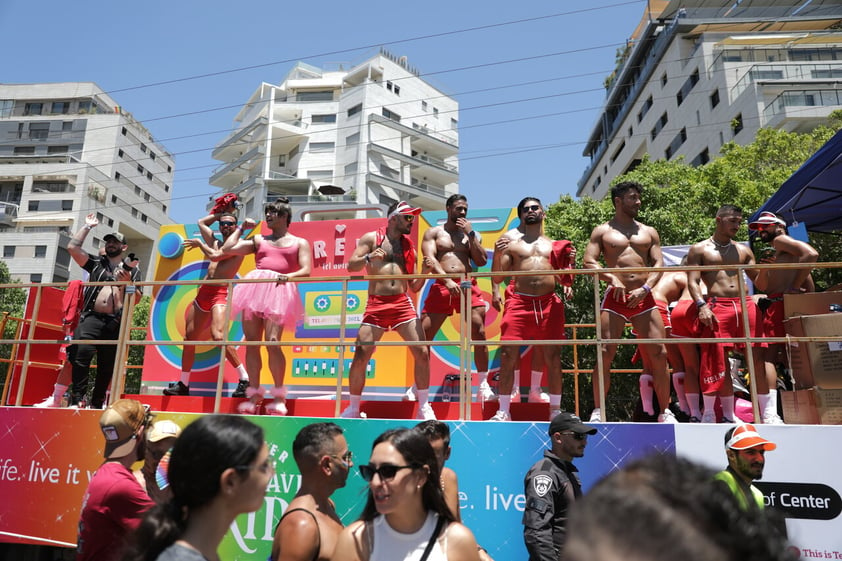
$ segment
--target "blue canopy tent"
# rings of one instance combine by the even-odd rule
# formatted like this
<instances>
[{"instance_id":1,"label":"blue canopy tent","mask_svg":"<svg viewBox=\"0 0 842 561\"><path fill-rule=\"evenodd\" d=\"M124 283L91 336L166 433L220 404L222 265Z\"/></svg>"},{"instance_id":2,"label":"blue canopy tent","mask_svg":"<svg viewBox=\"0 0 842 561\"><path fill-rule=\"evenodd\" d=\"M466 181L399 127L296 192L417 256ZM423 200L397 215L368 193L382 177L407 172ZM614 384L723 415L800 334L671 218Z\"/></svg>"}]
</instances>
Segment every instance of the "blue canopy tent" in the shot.
<instances>
[{"instance_id":1,"label":"blue canopy tent","mask_svg":"<svg viewBox=\"0 0 842 561\"><path fill-rule=\"evenodd\" d=\"M756 219L762 211L769 211L779 214L790 224L797 222L806 224L807 231L829 233L842 232L842 130L840 130L797 170L761 208L752 216L752 220Z\"/></svg>"}]
</instances>

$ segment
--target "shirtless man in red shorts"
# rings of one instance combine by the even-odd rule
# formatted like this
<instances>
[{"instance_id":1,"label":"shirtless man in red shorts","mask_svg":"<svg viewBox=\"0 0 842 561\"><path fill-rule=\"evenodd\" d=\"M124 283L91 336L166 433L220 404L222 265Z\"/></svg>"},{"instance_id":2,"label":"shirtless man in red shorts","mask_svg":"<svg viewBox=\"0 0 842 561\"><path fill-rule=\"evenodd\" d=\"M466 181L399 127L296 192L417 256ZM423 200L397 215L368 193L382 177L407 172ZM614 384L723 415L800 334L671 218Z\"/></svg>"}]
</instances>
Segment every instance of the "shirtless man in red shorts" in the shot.
<instances>
[{"instance_id":1,"label":"shirtless man in red shorts","mask_svg":"<svg viewBox=\"0 0 842 561\"><path fill-rule=\"evenodd\" d=\"M368 299L365 312L357 336L355 353L349 370L350 405L341 413L343 418L361 418L360 402L365 383L365 374L368 363L375 350L375 342L380 340L386 331L394 330L406 341L425 341L424 334L412 300L406 291L418 292L423 285L423 279L419 278L411 281L400 279L373 280L369 282ZM409 236L414 220L423 211L402 201L389 206L386 229L366 233L361 237L355 250L348 263L348 272L354 272L365 269L368 276L413 274L415 265L416 253ZM426 420L435 419L435 415L429 403L429 349L425 346L409 346L414 359L414 377L417 390L418 410L416 418Z\"/></svg>"},{"instance_id":2,"label":"shirtless man in red shorts","mask_svg":"<svg viewBox=\"0 0 842 561\"><path fill-rule=\"evenodd\" d=\"M572 286L572 276L566 275L557 278L544 272L556 269L571 268L570 256L572 247L567 241L554 242L541 233L545 214L540 199L528 197L521 200L516 208L523 227L523 236L510 242L500 251L495 253L492 271L534 271L536 275L512 276L513 289L506 299L501 327L501 340L559 340L564 338L564 304L554 290L557 282L568 286ZM500 351L501 362L498 395L499 409L491 420L498 421L511 421L510 407L515 365L519 355L519 347L505 344ZM560 408L562 383L559 345L540 345L548 372L548 382L550 398L550 418L554 417Z\"/></svg>"},{"instance_id":3,"label":"shirtless man in red shorts","mask_svg":"<svg viewBox=\"0 0 842 561\"><path fill-rule=\"evenodd\" d=\"M602 254L607 268L663 267L663 261L659 235L655 229L635 220L641 206L642 185L634 182L622 182L611 188L611 195L615 210L615 217L593 229L584 257L584 267L590 269L602 269L599 259ZM626 322L630 322L640 339L665 338L664 325L651 291L660 278L661 272L654 271L647 273L600 273L600 279L610 283L602 301L600 321L603 338L621 339ZM654 392L663 411L658 414L658 422L676 423L676 419L669 409L670 383L667 367L666 350L664 344L640 344L640 348L647 356L652 369ZM616 345L604 345L602 349L604 386L606 395L610 387L610 368L616 353ZM603 421L602 411L603 397L600 393L598 381L599 371L596 367L593 374L593 387L595 408L589 422Z\"/></svg>"},{"instance_id":4,"label":"shirtless man in red shorts","mask_svg":"<svg viewBox=\"0 0 842 561\"><path fill-rule=\"evenodd\" d=\"M818 260L818 252L808 244L789 236L784 220L770 212L764 212L754 222L749 223L749 229L757 233L762 241L770 245L774 251L773 255L762 259L761 263L805 263L805 268L767 269L760 270L755 281L756 287L765 293L768 305L763 312L764 335L768 337L785 337L785 331L783 326L784 316L783 293L792 293L813 292L815 288L811 275L810 265ZM760 410L765 424L778 424L783 423L777 412L777 372L775 364L781 361L779 357L784 357L784 344L769 344L765 354L765 372L769 389L768 400L759 399Z\"/></svg>"},{"instance_id":5,"label":"shirtless man in red shorts","mask_svg":"<svg viewBox=\"0 0 842 561\"><path fill-rule=\"evenodd\" d=\"M701 324L711 329L714 338L732 338L743 337L745 333L740 295L740 280L735 269L724 269L726 265L744 264L753 265L756 261L753 253L747 246L733 242L743 222L743 210L733 205L722 205L717 212L715 230L712 236L691 246L687 258L687 266L715 265L723 269L711 271L688 271L689 291L698 309L698 318ZM722 409L722 422L733 423L735 418L733 387L728 369L723 362L727 363L727 350L731 348L742 348L741 344L725 343L721 344L702 345L702 363L701 382L704 408L702 423L716 423L714 407L718 395ZM756 386L758 396L765 394L768 400L768 386L765 375L762 353L766 343L754 343L752 350ZM753 299L746 294L745 302L749 323L749 332L752 337L762 337L762 317ZM745 269L751 281L755 279L758 272L754 269ZM711 352L718 356L721 351L724 359L711 360ZM707 288L707 296L703 296L701 285L702 281Z\"/></svg>"},{"instance_id":6,"label":"shirtless man in red shorts","mask_svg":"<svg viewBox=\"0 0 842 561\"><path fill-rule=\"evenodd\" d=\"M453 278L439 279L430 287L421 316L421 323L427 340L432 341L447 317L460 311L461 291L459 283L471 269L471 260L478 268L487 264L487 252L482 246L481 237L467 220L468 204L465 195L457 194L450 197L446 203L447 220L443 225L430 228L424 234L421 247L425 269L434 274L454 274ZM472 340L485 340L485 325L486 303L474 278L470 291L471 335ZM486 346L474 346L474 359L478 376L477 401L484 401L494 395L487 381L488 373L488 350Z\"/></svg>"},{"instance_id":7,"label":"shirtless man in red shorts","mask_svg":"<svg viewBox=\"0 0 842 561\"><path fill-rule=\"evenodd\" d=\"M243 256L221 252L222 243L236 230L237 218L229 212L222 212L208 215L200 219L197 223L202 239L186 239L183 244L188 250L199 248L210 261L205 280L234 278L243 260ZM185 324L185 341L194 341L207 339L209 330L211 340L218 341L226 339L226 316L228 288L225 284L208 284L200 286L193 302L186 311ZM189 382L195 358L196 345L184 345L182 352L182 370L180 379L163 390L164 395L173 396L189 396ZM248 375L233 346L225 346L225 355L230 364L236 368L239 374L239 382L232 397L245 397L245 391L248 386ZM216 238L210 226L218 221L223 240Z\"/></svg>"}]
</instances>

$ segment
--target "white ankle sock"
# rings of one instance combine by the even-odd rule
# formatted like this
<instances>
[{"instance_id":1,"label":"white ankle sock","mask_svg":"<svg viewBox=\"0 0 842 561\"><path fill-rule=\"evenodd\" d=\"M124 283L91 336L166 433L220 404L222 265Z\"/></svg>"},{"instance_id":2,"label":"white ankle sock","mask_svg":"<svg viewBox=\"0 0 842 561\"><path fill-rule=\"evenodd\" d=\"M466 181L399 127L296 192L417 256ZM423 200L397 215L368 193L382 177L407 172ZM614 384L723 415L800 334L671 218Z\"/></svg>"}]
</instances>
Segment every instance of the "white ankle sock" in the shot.
<instances>
[{"instance_id":1,"label":"white ankle sock","mask_svg":"<svg viewBox=\"0 0 842 561\"><path fill-rule=\"evenodd\" d=\"M701 413L699 403L699 393L686 393L686 399L688 403L690 414L691 416L695 416L697 419L701 419Z\"/></svg>"},{"instance_id":2,"label":"white ankle sock","mask_svg":"<svg viewBox=\"0 0 842 561\"><path fill-rule=\"evenodd\" d=\"M508 414L510 411L511 395L499 395L498 409Z\"/></svg>"},{"instance_id":3,"label":"white ankle sock","mask_svg":"<svg viewBox=\"0 0 842 561\"><path fill-rule=\"evenodd\" d=\"M241 364L237 367L236 368L239 375L239 380L244 381L248 381L249 377L247 372L243 364Z\"/></svg>"},{"instance_id":4,"label":"white ankle sock","mask_svg":"<svg viewBox=\"0 0 842 561\"><path fill-rule=\"evenodd\" d=\"M56 383L54 386L53 398L56 403L59 403L67 390L69 386L65 385Z\"/></svg>"},{"instance_id":5,"label":"white ankle sock","mask_svg":"<svg viewBox=\"0 0 842 561\"><path fill-rule=\"evenodd\" d=\"M350 395L350 408L359 411L360 406L361 396L357 395Z\"/></svg>"},{"instance_id":6,"label":"white ankle sock","mask_svg":"<svg viewBox=\"0 0 842 561\"><path fill-rule=\"evenodd\" d=\"M541 391L541 380L543 375L543 371L537 371L533 370L531 373L531 381L530 390L536 390Z\"/></svg>"},{"instance_id":7,"label":"white ankle sock","mask_svg":"<svg viewBox=\"0 0 842 561\"><path fill-rule=\"evenodd\" d=\"M185 386L189 386L189 382L191 373L189 371L187 372L182 371L181 373L180 382Z\"/></svg>"},{"instance_id":8,"label":"white ankle sock","mask_svg":"<svg viewBox=\"0 0 842 561\"><path fill-rule=\"evenodd\" d=\"M422 389L417 389L416 391L417 399L419 407L422 407L428 403L429 399L429 389L420 390Z\"/></svg>"},{"instance_id":9,"label":"white ankle sock","mask_svg":"<svg viewBox=\"0 0 842 561\"><path fill-rule=\"evenodd\" d=\"M489 372L479 372L477 373L478 383L481 385L485 383L487 383L488 373Z\"/></svg>"}]
</instances>

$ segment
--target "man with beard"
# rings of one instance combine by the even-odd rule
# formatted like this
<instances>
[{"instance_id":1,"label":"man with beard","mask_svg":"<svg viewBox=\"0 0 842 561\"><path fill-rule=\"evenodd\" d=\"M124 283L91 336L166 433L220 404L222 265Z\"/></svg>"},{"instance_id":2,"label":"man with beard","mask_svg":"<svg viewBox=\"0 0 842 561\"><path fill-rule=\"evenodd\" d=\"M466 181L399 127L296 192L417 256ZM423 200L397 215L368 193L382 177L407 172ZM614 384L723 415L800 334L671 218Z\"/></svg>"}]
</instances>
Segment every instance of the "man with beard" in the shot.
<instances>
[{"instance_id":1,"label":"man with beard","mask_svg":"<svg viewBox=\"0 0 842 561\"><path fill-rule=\"evenodd\" d=\"M641 207L642 186L635 182L622 182L611 188L611 195L615 210L614 218L593 229L584 257L584 267L590 269L602 269L599 259L602 254L607 268L659 268L664 265L658 232L653 228L635 220ZM601 305L600 324L603 338L618 339L622 337L626 322L630 322L639 339L660 339L665 337L664 324L651 291L661 277L661 272L652 272L600 273L600 279L609 283ZM670 398L670 381L668 372L665 346L661 344L642 343L638 346L647 357L653 379L653 387L660 409L657 422L676 423L675 416L668 407ZM602 345L602 372L606 396L610 386L610 370L618 345ZM595 367L592 380L595 406L589 422L602 422L603 399L598 382L599 370Z\"/></svg>"},{"instance_id":2,"label":"man with beard","mask_svg":"<svg viewBox=\"0 0 842 561\"><path fill-rule=\"evenodd\" d=\"M67 248L73 260L89 274L89 282L110 282L121 283L126 281L137 282L142 276L138 267L138 262L131 253L124 262L122 255L127 248L125 236L117 231L104 235L105 254L95 257L82 250L82 244L90 231L99 224L95 212L86 216L86 223L69 241ZM90 340L111 341L118 340L124 299L124 284L87 286L84 291L84 301L79 323L74 333L73 340ZM116 344L73 344L68 349L68 357L72 365L72 375L71 406L75 406L84 400L88 387L88 373L93 357L97 353L97 373L90 401L91 408L102 409L106 392L114 371L117 348ZM136 303L142 297L141 288L132 286Z\"/></svg>"},{"instance_id":3,"label":"man with beard","mask_svg":"<svg viewBox=\"0 0 842 561\"><path fill-rule=\"evenodd\" d=\"M765 337L785 337L783 293L813 292L814 288L810 266L802 268L772 269L760 269L754 284L767 295L760 301L763 312L763 332ZM756 221L749 223L749 229L757 233L762 241L770 245L774 252L772 256L761 259L762 263L798 263L811 264L817 261L818 253L813 247L788 235L786 224L781 218L770 212L762 212ZM764 396L758 396L760 408L764 424L778 424L782 422L777 413L777 373L775 364L782 356L785 363L785 344L769 344L764 354L765 372L770 392Z\"/></svg>"},{"instance_id":4,"label":"man with beard","mask_svg":"<svg viewBox=\"0 0 842 561\"><path fill-rule=\"evenodd\" d=\"M719 267L714 271L688 271L688 289L698 310L698 319L705 332L699 336L707 338L739 338L745 335L740 292L740 280L736 269L726 269L727 265L752 265L756 262L753 252L746 245L733 242L739 231L743 221L742 209L733 205L723 205L717 210L714 234L708 238L695 244L688 251L687 266L707 265ZM722 422L734 423L734 398L732 381L726 365L727 351L733 348L741 349L744 345L737 343L719 343L713 342L701 346L700 379L704 409L702 423L716 423L714 408L718 395L722 410ZM758 399L768 399L768 386L764 370L762 350L766 343L754 342L752 346L753 363ZM762 335L762 320L755 302L750 296L746 296L744 302L749 322L749 334L759 339ZM753 281L757 275L757 269L745 269L746 274ZM701 282L707 287L707 296L703 295Z\"/></svg>"},{"instance_id":5,"label":"man with beard","mask_svg":"<svg viewBox=\"0 0 842 561\"><path fill-rule=\"evenodd\" d=\"M340 518L330 497L336 490L345 486L349 471L353 466L353 455L349 448L342 428L331 422L309 424L300 430L293 443L293 455L301 475L299 490L282 516L275 530L270 561L328 561L333 555L337 539L343 528Z\"/></svg>"},{"instance_id":6,"label":"man with beard","mask_svg":"<svg viewBox=\"0 0 842 561\"><path fill-rule=\"evenodd\" d=\"M577 474L578 470L572 463L573 459L584 456L588 436L598 433L596 428L582 423L580 417L568 412L559 412L552 420L549 427L549 435L551 439L551 449L544 452L544 457L531 467L524 480L525 506L522 521L524 528L524 540L529 556L529 561L558 561L565 542L567 519L575 501L582 496L581 483Z\"/></svg>"},{"instance_id":7,"label":"man with beard","mask_svg":"<svg viewBox=\"0 0 842 561\"><path fill-rule=\"evenodd\" d=\"M361 418L360 404L368 363L375 350L375 344L387 330L394 330L406 341L416 342L426 340L413 302L407 291L417 292L423 285L423 279L419 278L408 281L404 279L389 278L369 281L368 299L356 340L354 356L348 373L349 381L350 405L341 413L343 418ZM413 274L416 263L416 250L409 236L415 219L423 211L402 201L391 205L388 210L386 227L363 235L348 263L348 272L355 272L365 269L368 276L381 276ZM429 350L426 346L414 345L409 347L414 359L414 379L417 390L418 409L416 418L425 420L436 419L429 401Z\"/></svg>"},{"instance_id":8,"label":"man with beard","mask_svg":"<svg viewBox=\"0 0 842 561\"><path fill-rule=\"evenodd\" d=\"M742 424L728 430L725 435L725 444L728 467L715 475L715 479L724 483L736 498L743 511L754 508L763 509L765 505L763 493L751 483L761 479L765 463L765 452L775 450L777 445L760 437L753 425L747 424Z\"/></svg>"},{"instance_id":9,"label":"man with beard","mask_svg":"<svg viewBox=\"0 0 842 561\"><path fill-rule=\"evenodd\" d=\"M450 197L446 203L447 220L443 225L430 228L425 232L421 245L424 268L433 274L453 274L453 278L437 279L430 288L421 315L421 323L427 340L432 341L447 317L460 312L461 291L459 281L463 279L465 274L472 271L471 260L478 268L487 264L487 254L481 243L481 238L467 219L468 203L465 195L457 194ZM476 279L472 279L470 295L471 336L474 341L485 341L485 318L487 305L477 284ZM481 402L492 399L494 395L487 381L488 373L488 348L484 346L474 346L474 357L478 378L477 400Z\"/></svg>"},{"instance_id":10,"label":"man with beard","mask_svg":"<svg viewBox=\"0 0 842 561\"><path fill-rule=\"evenodd\" d=\"M183 244L188 250L198 248L210 259L205 280L234 278L245 256L221 252L222 245L235 231L238 225L236 217L230 212L220 212L207 215L197 222L202 239L186 239ZM192 341L207 339L208 333L213 341L221 341L226 338L228 293L228 286L224 284L203 284L199 288L192 304L187 310L185 320L185 340ZM196 345L184 345L182 352L182 370L180 379L163 390L163 394L169 396L189 396L189 383L195 359ZM225 357L239 373L239 384L231 396L235 398L245 397L249 382L248 375L233 346L227 345L225 349ZM217 239L210 227L217 220L223 240Z\"/></svg>"},{"instance_id":11,"label":"man with beard","mask_svg":"<svg viewBox=\"0 0 842 561\"><path fill-rule=\"evenodd\" d=\"M501 328L501 340L559 340L565 338L564 304L555 291L557 283L567 286L572 286L572 276L568 274L555 276L548 275L547 271L571 268L573 248L568 240L554 241L543 235L544 210L541 201L534 197L526 197L518 203L517 212L523 227L523 236L510 242L501 250L495 251L492 268L493 272L533 272L534 274L511 277L514 287L505 300ZM519 356L519 347L514 345L502 345L500 353L500 376L498 388L498 409L491 421L511 421L510 407L514 378L514 369ZM561 345L541 345L535 347L543 353L548 373L550 419L559 413L562 387L560 355Z\"/></svg>"},{"instance_id":12,"label":"man with beard","mask_svg":"<svg viewBox=\"0 0 842 561\"><path fill-rule=\"evenodd\" d=\"M83 499L78 527L76 561L109 561L121 559L127 536L138 526L145 512L155 505L131 471L131 466L146 455L144 433L152 420L148 407L133 399L120 399L106 409L99 418L100 427L105 438L104 462L92 476Z\"/></svg>"}]
</instances>

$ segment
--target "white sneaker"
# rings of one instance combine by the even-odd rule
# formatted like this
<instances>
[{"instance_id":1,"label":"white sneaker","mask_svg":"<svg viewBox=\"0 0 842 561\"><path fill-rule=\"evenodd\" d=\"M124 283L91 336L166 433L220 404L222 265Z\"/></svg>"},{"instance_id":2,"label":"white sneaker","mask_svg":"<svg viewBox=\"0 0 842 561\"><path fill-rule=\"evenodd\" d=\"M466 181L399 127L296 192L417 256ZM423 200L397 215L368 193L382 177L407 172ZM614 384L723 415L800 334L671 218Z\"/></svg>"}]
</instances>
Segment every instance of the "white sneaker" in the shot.
<instances>
[{"instance_id":1,"label":"white sneaker","mask_svg":"<svg viewBox=\"0 0 842 561\"><path fill-rule=\"evenodd\" d=\"M487 381L481 383L478 388L476 395L476 400L481 403L492 401L498 401L498 396L494 392L490 386Z\"/></svg>"},{"instance_id":2,"label":"white sneaker","mask_svg":"<svg viewBox=\"0 0 842 561\"><path fill-rule=\"evenodd\" d=\"M344 410L339 417L348 419L353 418L363 418L359 409L350 406Z\"/></svg>"},{"instance_id":3,"label":"white sneaker","mask_svg":"<svg viewBox=\"0 0 842 561\"><path fill-rule=\"evenodd\" d=\"M56 408L60 407L60 403L56 402L53 395L51 395L45 399L41 402L34 404L33 407L38 408Z\"/></svg>"},{"instance_id":4,"label":"white sneaker","mask_svg":"<svg viewBox=\"0 0 842 561\"><path fill-rule=\"evenodd\" d=\"M675 416L670 409L665 409L658 417L658 423L677 424L678 422Z\"/></svg>"},{"instance_id":5,"label":"white sneaker","mask_svg":"<svg viewBox=\"0 0 842 561\"><path fill-rule=\"evenodd\" d=\"M408 401L413 402L417 401L416 387L413 383L413 385L407 389L402 397L402 401Z\"/></svg>"},{"instance_id":6,"label":"white sneaker","mask_svg":"<svg viewBox=\"0 0 842 561\"><path fill-rule=\"evenodd\" d=\"M785 424L783 420L780 416L775 413L771 415L767 415L763 417L763 424L769 424L780 425Z\"/></svg>"},{"instance_id":7,"label":"white sneaker","mask_svg":"<svg viewBox=\"0 0 842 561\"><path fill-rule=\"evenodd\" d=\"M701 422L703 423L714 424L716 423L716 417L715 412L711 410L712 411L705 411L702 416Z\"/></svg>"},{"instance_id":8,"label":"white sneaker","mask_svg":"<svg viewBox=\"0 0 842 561\"><path fill-rule=\"evenodd\" d=\"M432 407L428 402L422 406L419 407L415 418L418 420L436 420L436 417Z\"/></svg>"},{"instance_id":9,"label":"white sneaker","mask_svg":"<svg viewBox=\"0 0 842 561\"><path fill-rule=\"evenodd\" d=\"M521 395L519 386L515 385L514 384L511 394L511 403L520 403L521 401Z\"/></svg>"},{"instance_id":10,"label":"white sneaker","mask_svg":"<svg viewBox=\"0 0 842 561\"><path fill-rule=\"evenodd\" d=\"M511 418L510 414L501 410L499 410L488 420L498 422L510 422Z\"/></svg>"},{"instance_id":11,"label":"white sneaker","mask_svg":"<svg viewBox=\"0 0 842 561\"><path fill-rule=\"evenodd\" d=\"M601 415L601 409L599 408L594 408L589 419L589 422L602 422Z\"/></svg>"},{"instance_id":12,"label":"white sneaker","mask_svg":"<svg viewBox=\"0 0 842 561\"><path fill-rule=\"evenodd\" d=\"M548 394L544 392L539 388L531 388L528 397L528 403L548 403L550 402Z\"/></svg>"}]
</instances>

